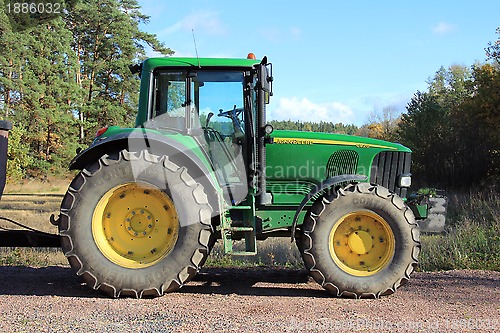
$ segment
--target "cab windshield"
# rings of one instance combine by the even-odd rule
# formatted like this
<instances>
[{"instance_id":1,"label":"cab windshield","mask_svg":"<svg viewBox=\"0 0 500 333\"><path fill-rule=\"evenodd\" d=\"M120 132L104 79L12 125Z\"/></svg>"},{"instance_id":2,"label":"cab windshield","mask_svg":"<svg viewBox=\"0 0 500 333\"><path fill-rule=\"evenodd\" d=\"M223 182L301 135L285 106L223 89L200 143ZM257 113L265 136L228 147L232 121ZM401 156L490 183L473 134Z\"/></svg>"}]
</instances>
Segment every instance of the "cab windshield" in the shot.
<instances>
[{"instance_id":1,"label":"cab windshield","mask_svg":"<svg viewBox=\"0 0 500 333\"><path fill-rule=\"evenodd\" d=\"M151 116L156 126L163 128L184 131L188 128L202 128L209 127L225 137L233 135L237 132L244 133L244 95L245 73L241 71L210 71L184 72L159 71L155 73L152 109Z\"/></svg>"},{"instance_id":2,"label":"cab windshield","mask_svg":"<svg viewBox=\"0 0 500 333\"><path fill-rule=\"evenodd\" d=\"M230 136L235 134L235 132L244 132L244 98L243 93L244 77L242 72L207 72L198 72L198 74L193 80L193 94L195 106L199 113L200 124L204 127L209 127L218 132L224 136Z\"/></svg>"}]
</instances>

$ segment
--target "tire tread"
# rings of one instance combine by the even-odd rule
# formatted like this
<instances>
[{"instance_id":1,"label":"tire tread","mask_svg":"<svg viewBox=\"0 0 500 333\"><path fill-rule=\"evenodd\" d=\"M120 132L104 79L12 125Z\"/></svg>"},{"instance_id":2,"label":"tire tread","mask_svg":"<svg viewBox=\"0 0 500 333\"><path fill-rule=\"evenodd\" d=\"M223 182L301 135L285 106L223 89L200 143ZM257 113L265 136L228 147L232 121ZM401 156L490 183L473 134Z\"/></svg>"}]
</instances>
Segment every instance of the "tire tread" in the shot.
<instances>
[{"instance_id":1,"label":"tire tread","mask_svg":"<svg viewBox=\"0 0 500 333\"><path fill-rule=\"evenodd\" d=\"M165 293L174 291L180 288L195 276L208 255L210 237L213 233L213 228L210 222L210 218L212 211L202 185L196 182L185 167L178 166L165 156L160 157L144 150L139 153L130 152L125 149L115 154L104 155L98 160L81 171L71 183L66 194L61 203L61 221L59 225L59 230L62 237L62 246L64 253L73 269L92 289L98 290L114 298L125 296L140 298L161 296ZM141 290L128 288L119 290L112 284L108 282L102 283L92 274L74 251L73 240L69 232L72 222L70 216L80 193L87 183L87 179L96 175L105 167L118 163L122 160L129 161L139 160L141 159L151 163L158 164L172 172L179 174L179 178L190 190L195 200L200 206L200 221L203 226L200 230L196 249L187 261L187 265L182 268L174 279L164 281L158 286Z\"/></svg>"},{"instance_id":2,"label":"tire tread","mask_svg":"<svg viewBox=\"0 0 500 333\"><path fill-rule=\"evenodd\" d=\"M394 293L399 287L407 282L418 263L418 255L421 247L418 226L411 210L400 197L383 187L375 184L365 183L358 183L350 185L344 189L340 189L334 193L328 193L314 203L310 210L306 215L303 226L300 241L304 263L314 280L335 296L339 297L360 298L376 298ZM317 264L312 236L321 215L329 205L339 198L348 196L355 192L360 193L375 195L391 203L397 209L402 212L408 225L411 229L412 238L414 243L412 251L411 261L407 266L404 275L399 278L389 287L376 293L358 293L347 290L341 290L335 283L335 281L326 281L325 274Z\"/></svg>"}]
</instances>

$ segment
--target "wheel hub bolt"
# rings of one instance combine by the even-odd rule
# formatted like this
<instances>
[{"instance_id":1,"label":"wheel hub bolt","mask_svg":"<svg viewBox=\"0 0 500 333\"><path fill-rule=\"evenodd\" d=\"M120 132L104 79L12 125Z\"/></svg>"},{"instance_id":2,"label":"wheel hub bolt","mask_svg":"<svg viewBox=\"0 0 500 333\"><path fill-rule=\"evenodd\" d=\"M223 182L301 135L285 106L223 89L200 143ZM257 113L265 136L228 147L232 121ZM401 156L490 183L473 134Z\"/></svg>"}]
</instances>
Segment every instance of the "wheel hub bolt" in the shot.
<instances>
[{"instance_id":1,"label":"wheel hub bolt","mask_svg":"<svg viewBox=\"0 0 500 333\"><path fill-rule=\"evenodd\" d=\"M131 210L125 218L125 224L124 226L130 235L134 237L142 237L146 236L151 233L154 229L154 224L150 221L154 218L147 209L141 208ZM145 217L148 221L149 220L147 224L144 219Z\"/></svg>"}]
</instances>

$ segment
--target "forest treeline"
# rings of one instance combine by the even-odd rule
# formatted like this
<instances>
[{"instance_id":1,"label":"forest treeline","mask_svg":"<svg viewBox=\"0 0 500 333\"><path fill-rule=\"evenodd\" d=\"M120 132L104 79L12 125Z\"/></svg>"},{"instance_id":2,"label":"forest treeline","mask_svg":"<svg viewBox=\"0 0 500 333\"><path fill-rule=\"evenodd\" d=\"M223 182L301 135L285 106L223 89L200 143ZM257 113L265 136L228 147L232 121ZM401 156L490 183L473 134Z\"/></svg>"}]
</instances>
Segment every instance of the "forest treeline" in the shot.
<instances>
[{"instance_id":1,"label":"forest treeline","mask_svg":"<svg viewBox=\"0 0 500 333\"><path fill-rule=\"evenodd\" d=\"M274 129L288 130L305 131L319 132L330 133L338 133L342 134L355 135L359 130L358 126L352 124L348 124L329 122L324 121L316 122L308 122L287 120L285 121L272 120L268 122L273 126Z\"/></svg>"},{"instance_id":2,"label":"forest treeline","mask_svg":"<svg viewBox=\"0 0 500 333\"><path fill-rule=\"evenodd\" d=\"M138 24L147 22L149 18L142 14L136 0L89 0L79 2L63 16L21 31L13 31L5 12L0 11L0 119L8 119L15 125L9 136L9 159L8 176L12 179L65 175L68 164L78 147L84 147L90 143L97 129L108 125L133 126L137 107L139 80L129 72L128 66L145 58L147 47L166 56L174 53L152 34L141 31ZM427 91L417 91L403 112L390 106L375 114L368 123L359 128L355 125L329 122L270 121L274 128L283 129L351 134L400 142L413 150L413 172L420 185L449 188L481 187L500 183L500 29L496 29L499 39L486 45L484 62L468 66L454 65L447 68L441 67L428 81ZM4 0L0 0L0 6L4 8Z\"/></svg>"},{"instance_id":3,"label":"forest treeline","mask_svg":"<svg viewBox=\"0 0 500 333\"><path fill-rule=\"evenodd\" d=\"M485 48L486 61L469 66L453 65L447 68L441 67L428 81L427 91L417 91L407 105L406 110L400 117L394 117L390 107L383 110L376 121L364 126L367 136L400 142L413 150L413 159L412 172L419 185L432 187L462 189L476 189L480 191L485 188L495 188L499 191L500 177L500 28L496 28L497 40L488 44Z\"/></svg>"},{"instance_id":4,"label":"forest treeline","mask_svg":"<svg viewBox=\"0 0 500 333\"><path fill-rule=\"evenodd\" d=\"M77 147L88 146L98 128L107 125L132 126L137 108L139 81L128 69L129 65L146 57L146 46L164 55L173 54L171 50L158 41L155 35L139 30L139 23L147 23L149 17L142 14L136 0L97 0L79 1L68 11L60 17L24 30L14 32L4 9L4 0L0 0L0 87L0 117L11 121L15 128L10 132L8 176L12 178L41 177L50 174L63 174Z\"/></svg>"}]
</instances>

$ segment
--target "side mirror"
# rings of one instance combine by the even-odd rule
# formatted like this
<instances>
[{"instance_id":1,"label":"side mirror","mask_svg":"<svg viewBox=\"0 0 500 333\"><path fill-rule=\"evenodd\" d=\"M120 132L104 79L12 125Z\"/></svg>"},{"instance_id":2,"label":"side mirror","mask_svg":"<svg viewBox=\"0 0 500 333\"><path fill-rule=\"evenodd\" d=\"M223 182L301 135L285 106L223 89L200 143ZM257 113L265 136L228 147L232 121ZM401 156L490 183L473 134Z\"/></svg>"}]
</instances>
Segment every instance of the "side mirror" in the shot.
<instances>
[{"instance_id":1,"label":"side mirror","mask_svg":"<svg viewBox=\"0 0 500 333\"><path fill-rule=\"evenodd\" d=\"M267 62L267 57L265 56L262 60L259 66L258 75L260 83L260 87L263 91L265 96L265 104L269 104L270 100L270 96L272 96L273 95L272 90L272 83L273 79L272 74L272 64Z\"/></svg>"},{"instance_id":2,"label":"side mirror","mask_svg":"<svg viewBox=\"0 0 500 333\"><path fill-rule=\"evenodd\" d=\"M261 84L261 89L265 92L270 92L270 83L268 75L267 67L265 65L261 65L259 69L260 72L259 75L260 80Z\"/></svg>"}]
</instances>

